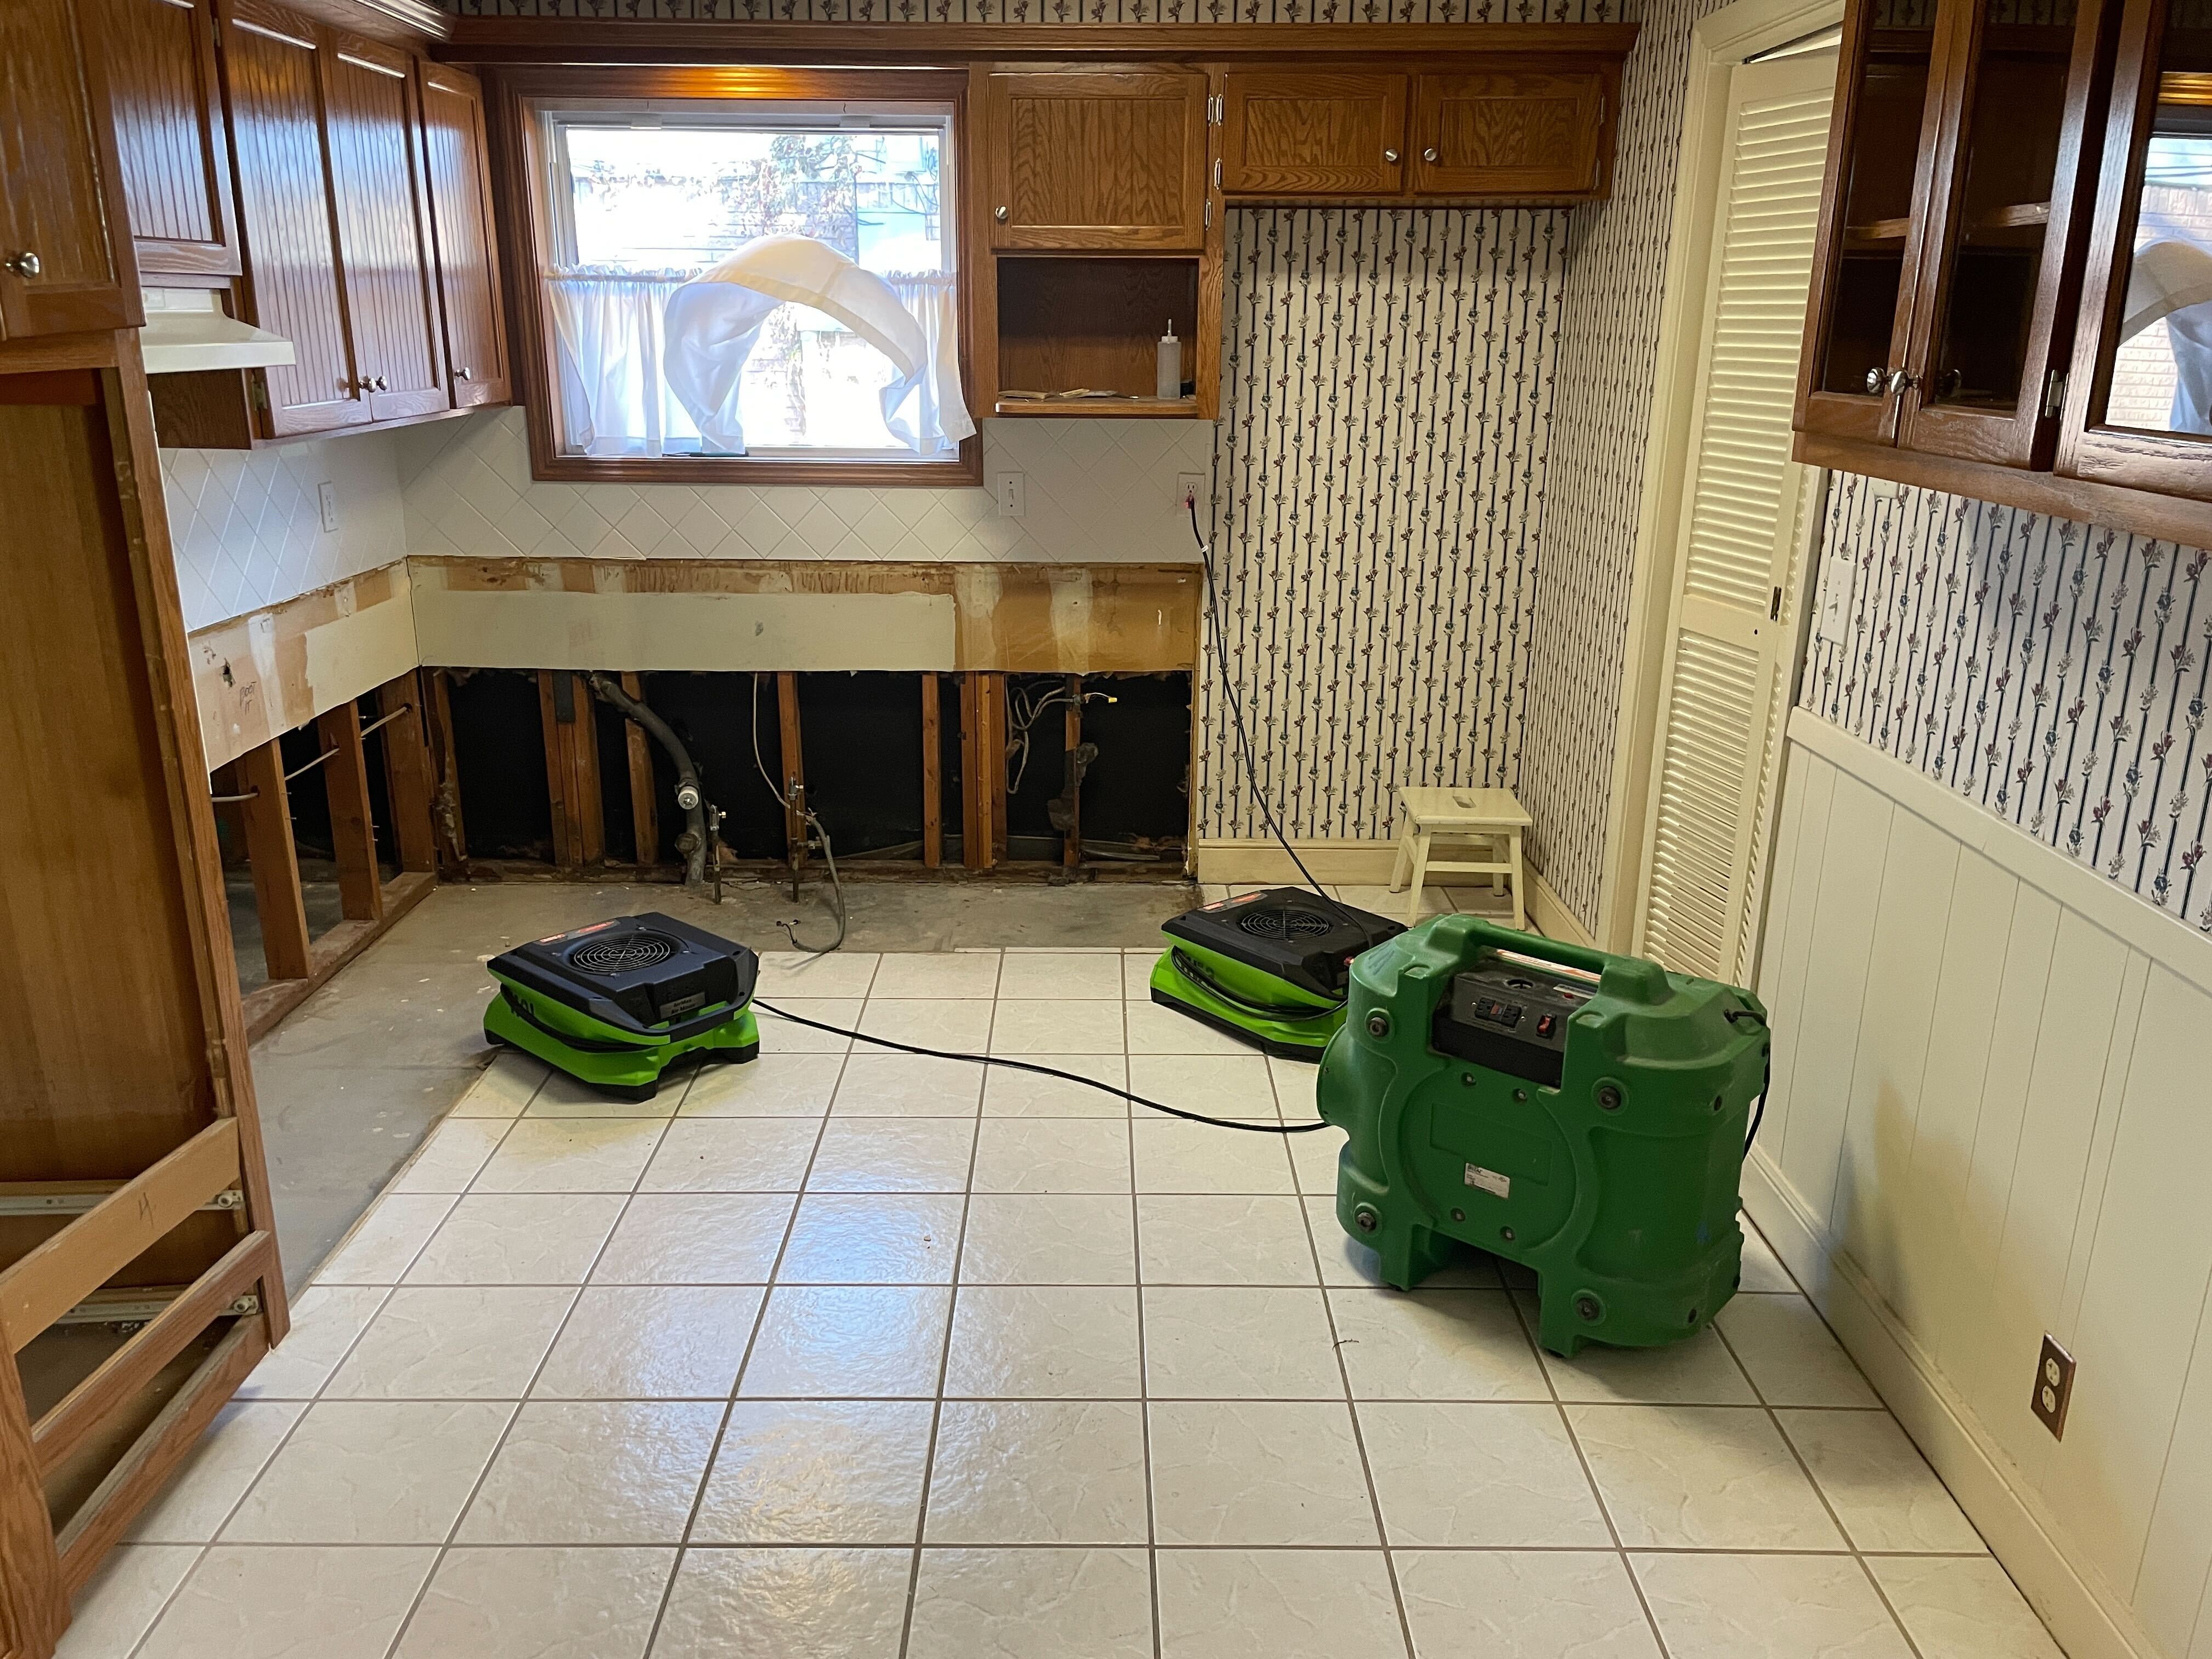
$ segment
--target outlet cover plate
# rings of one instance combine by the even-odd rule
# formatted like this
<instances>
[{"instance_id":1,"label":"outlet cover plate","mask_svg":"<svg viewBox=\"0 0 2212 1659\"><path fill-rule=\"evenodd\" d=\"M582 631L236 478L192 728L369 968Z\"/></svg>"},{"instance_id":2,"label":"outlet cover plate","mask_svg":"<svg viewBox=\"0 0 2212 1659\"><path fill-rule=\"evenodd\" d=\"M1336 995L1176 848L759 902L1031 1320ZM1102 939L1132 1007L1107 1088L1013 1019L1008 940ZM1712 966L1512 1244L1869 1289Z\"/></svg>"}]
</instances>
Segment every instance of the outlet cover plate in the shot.
<instances>
[{"instance_id":1,"label":"outlet cover plate","mask_svg":"<svg viewBox=\"0 0 2212 1659\"><path fill-rule=\"evenodd\" d=\"M338 530L338 514L337 496L334 483L328 480L319 483L317 493L321 530L325 533L337 533Z\"/></svg>"},{"instance_id":2,"label":"outlet cover plate","mask_svg":"<svg viewBox=\"0 0 2212 1659\"><path fill-rule=\"evenodd\" d=\"M2074 1358L2047 1334L2043 1339L2031 1404L2032 1412L2056 1438L2062 1439L2076 1367Z\"/></svg>"},{"instance_id":3,"label":"outlet cover plate","mask_svg":"<svg viewBox=\"0 0 2212 1659\"><path fill-rule=\"evenodd\" d=\"M1000 515L1010 519L1020 519L1025 514L1025 492L1024 475L1017 471L998 474L994 481L994 494Z\"/></svg>"},{"instance_id":4,"label":"outlet cover plate","mask_svg":"<svg viewBox=\"0 0 2212 1659\"><path fill-rule=\"evenodd\" d=\"M1178 511L1182 510L1186 498L1194 500L1202 522L1210 510L1209 481L1203 473L1186 472L1177 474L1172 501Z\"/></svg>"}]
</instances>

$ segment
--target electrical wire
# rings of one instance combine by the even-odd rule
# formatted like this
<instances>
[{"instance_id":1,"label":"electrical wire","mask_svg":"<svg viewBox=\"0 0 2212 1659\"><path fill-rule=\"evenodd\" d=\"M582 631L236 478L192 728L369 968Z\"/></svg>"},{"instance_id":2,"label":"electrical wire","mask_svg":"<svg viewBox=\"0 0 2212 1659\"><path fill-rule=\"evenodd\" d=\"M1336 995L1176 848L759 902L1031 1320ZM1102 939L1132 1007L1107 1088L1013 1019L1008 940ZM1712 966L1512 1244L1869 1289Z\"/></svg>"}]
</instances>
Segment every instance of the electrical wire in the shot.
<instances>
[{"instance_id":1,"label":"electrical wire","mask_svg":"<svg viewBox=\"0 0 2212 1659\"><path fill-rule=\"evenodd\" d=\"M811 809L802 805L795 809L788 796L779 787L765 766L759 742L760 672L757 671L752 674L750 729L751 748L757 768L768 787L787 813L796 810L817 838L830 878L836 927L836 936L829 945L817 947L804 945L797 936L798 920L775 922L794 950L813 957L829 954L842 947L848 935L848 920L846 902L829 832Z\"/></svg>"},{"instance_id":2,"label":"electrical wire","mask_svg":"<svg viewBox=\"0 0 2212 1659\"><path fill-rule=\"evenodd\" d=\"M794 1014L755 998L751 1005L781 1019L819 1031L850 1037L908 1054L957 1060L1020 1071L1076 1083L1178 1119L1210 1126L1249 1132L1285 1135L1310 1133L1334 1127L1323 1120L1292 1124L1273 1124L1216 1117L1165 1104L1097 1079L1048 1066L1008 1057L936 1049L888 1039Z\"/></svg>"},{"instance_id":3,"label":"electrical wire","mask_svg":"<svg viewBox=\"0 0 2212 1659\"><path fill-rule=\"evenodd\" d=\"M1212 623L1215 644L1213 657L1218 678L1238 740L1248 786L1267 827L1312 892L1347 921L1358 925L1353 911L1322 888L1304 864L1281 827L1267 794L1260 783L1252 744L1242 708L1229 676L1224 644L1226 635L1220 612L1218 585L1210 545L1199 528L1194 495L1186 495L1186 507L1203 566L1209 615Z\"/></svg>"}]
</instances>

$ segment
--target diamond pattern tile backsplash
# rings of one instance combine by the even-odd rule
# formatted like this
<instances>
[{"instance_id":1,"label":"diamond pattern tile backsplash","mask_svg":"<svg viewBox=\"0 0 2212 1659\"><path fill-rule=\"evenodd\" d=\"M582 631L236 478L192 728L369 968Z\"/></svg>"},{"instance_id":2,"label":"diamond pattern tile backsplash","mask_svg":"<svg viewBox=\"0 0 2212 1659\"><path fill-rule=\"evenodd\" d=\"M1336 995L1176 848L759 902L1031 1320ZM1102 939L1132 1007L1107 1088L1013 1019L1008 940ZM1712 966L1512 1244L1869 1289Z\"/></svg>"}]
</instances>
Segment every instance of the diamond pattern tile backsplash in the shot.
<instances>
[{"instance_id":1,"label":"diamond pattern tile backsplash","mask_svg":"<svg viewBox=\"0 0 2212 1659\"><path fill-rule=\"evenodd\" d=\"M969 489L755 487L738 485L580 483L532 480L523 411L512 410L420 427L398 434L410 553L479 556L1054 562L1059 563L1182 562L1197 556L1187 520L1175 494L1178 474L1212 471L1211 422L1053 419L982 422L987 486ZM1000 516L990 482L1005 471L1023 475L1025 513L1019 520Z\"/></svg>"},{"instance_id":2,"label":"diamond pattern tile backsplash","mask_svg":"<svg viewBox=\"0 0 2212 1659\"><path fill-rule=\"evenodd\" d=\"M191 632L401 559L407 550L394 438L392 434L359 434L252 453L172 449L161 451L164 484L185 625ZM337 530L323 531L317 489L325 481L336 489Z\"/></svg>"}]
</instances>

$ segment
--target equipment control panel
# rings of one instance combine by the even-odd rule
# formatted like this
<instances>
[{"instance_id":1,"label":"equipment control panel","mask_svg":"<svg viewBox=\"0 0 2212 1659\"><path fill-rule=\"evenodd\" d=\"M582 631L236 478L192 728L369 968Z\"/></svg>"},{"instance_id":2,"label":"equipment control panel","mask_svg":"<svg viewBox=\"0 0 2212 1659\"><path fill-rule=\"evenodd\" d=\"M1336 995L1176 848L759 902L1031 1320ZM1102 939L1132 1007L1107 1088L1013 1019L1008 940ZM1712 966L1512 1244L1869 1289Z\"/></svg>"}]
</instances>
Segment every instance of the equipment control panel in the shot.
<instances>
[{"instance_id":1,"label":"equipment control panel","mask_svg":"<svg viewBox=\"0 0 2212 1659\"><path fill-rule=\"evenodd\" d=\"M1556 1087L1561 1077L1571 1016L1589 1000L1595 988L1590 982L1531 963L1498 958L1453 975L1449 994L1437 1010L1431 1039L1437 1051L1549 1087Z\"/></svg>"}]
</instances>

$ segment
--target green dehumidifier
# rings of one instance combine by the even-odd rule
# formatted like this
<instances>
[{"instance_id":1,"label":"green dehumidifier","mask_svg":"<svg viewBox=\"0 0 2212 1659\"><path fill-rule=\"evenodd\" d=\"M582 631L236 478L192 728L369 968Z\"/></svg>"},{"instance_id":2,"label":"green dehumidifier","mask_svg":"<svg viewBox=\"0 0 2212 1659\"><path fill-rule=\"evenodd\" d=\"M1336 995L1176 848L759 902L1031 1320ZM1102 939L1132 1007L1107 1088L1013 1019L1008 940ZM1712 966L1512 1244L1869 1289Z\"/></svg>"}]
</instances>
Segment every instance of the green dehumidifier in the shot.
<instances>
[{"instance_id":1,"label":"green dehumidifier","mask_svg":"<svg viewBox=\"0 0 2212 1659\"><path fill-rule=\"evenodd\" d=\"M759 1053L759 1030L750 1003L759 970L757 952L661 914L647 913L531 942L493 958L488 965L499 988L483 1018L486 1039L520 1048L605 1094L631 1102L651 1099L668 1066L686 1054L748 1062Z\"/></svg>"},{"instance_id":2,"label":"green dehumidifier","mask_svg":"<svg viewBox=\"0 0 2212 1659\"><path fill-rule=\"evenodd\" d=\"M1162 927L1168 944L1150 976L1151 999L1279 1058L1316 1061L1342 1021L1347 970L1358 954L1405 931L1399 924L1300 889L1279 887L1218 902L1172 918Z\"/></svg>"},{"instance_id":3,"label":"green dehumidifier","mask_svg":"<svg viewBox=\"0 0 2212 1659\"><path fill-rule=\"evenodd\" d=\"M1534 1270L1540 1290L1539 1339L1549 1351L1570 1357L1587 1340L1650 1346L1687 1336L1708 1325L1740 1282L1738 1188L1751 1107L1765 1089L1770 1043L1763 1006L1747 991L1456 915L1434 918L1352 963L1344 1027L1326 1051L1317 1085L1320 1115L1348 1132L1339 1164L1337 1212L1346 1233L1378 1250L1382 1279L1403 1291L1444 1264L1461 1245L1471 1245Z\"/></svg>"}]
</instances>

